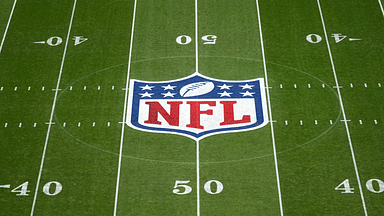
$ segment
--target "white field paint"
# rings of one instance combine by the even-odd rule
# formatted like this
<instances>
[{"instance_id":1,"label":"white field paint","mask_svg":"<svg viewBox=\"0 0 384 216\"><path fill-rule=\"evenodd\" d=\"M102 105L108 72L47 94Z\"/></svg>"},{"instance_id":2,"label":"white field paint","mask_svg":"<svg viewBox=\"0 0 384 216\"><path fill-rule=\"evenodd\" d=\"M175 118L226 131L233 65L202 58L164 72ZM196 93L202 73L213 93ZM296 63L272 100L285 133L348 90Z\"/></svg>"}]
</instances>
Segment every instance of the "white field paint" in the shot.
<instances>
[{"instance_id":1,"label":"white field paint","mask_svg":"<svg viewBox=\"0 0 384 216\"><path fill-rule=\"evenodd\" d=\"M4 42L7 34L8 30L13 14L17 1L18 0L15 0L10 14L7 24L2 40L0 46L0 53L1 53Z\"/></svg>"},{"instance_id":2,"label":"white field paint","mask_svg":"<svg viewBox=\"0 0 384 216\"><path fill-rule=\"evenodd\" d=\"M272 118L272 112L271 107L270 96L269 91L268 76L266 65L264 48L263 39L262 29L260 15L259 5L258 0L256 0L257 11L260 36L262 54L264 71L265 75L266 92L268 101L268 106L270 122L271 128L272 140L274 156L275 166L276 177L278 192L279 199L280 211L281 216L283 216L283 209L281 192L280 185L279 174L277 156L276 151L276 147L274 134L274 130Z\"/></svg>"},{"instance_id":3,"label":"white field paint","mask_svg":"<svg viewBox=\"0 0 384 216\"><path fill-rule=\"evenodd\" d=\"M31 214L29 215L33 216L36 203L39 186L43 168L44 164L45 156L48 145L49 137L51 129L53 117L55 109L58 93L60 91L55 91L55 94L52 107L49 123L44 146L41 162L38 176L36 186L34 197L32 205ZM77 0L74 0L74 2L71 16L67 35L66 42L63 55L62 58L60 70L57 82L56 89L59 89L59 87L63 70L67 51L68 44L72 26Z\"/></svg>"},{"instance_id":4,"label":"white field paint","mask_svg":"<svg viewBox=\"0 0 384 216\"><path fill-rule=\"evenodd\" d=\"M117 207L119 188L120 183L121 165L123 149L123 145L125 126L126 117L128 94L128 88L130 73L131 65L132 53L134 34L135 20L136 16L137 0L135 0L134 5L133 15L131 33L130 46L128 64L127 75L125 91L125 99L124 104L123 119L121 125L122 125L122 129L120 141L119 159L118 163L118 167L117 178L115 195L114 212L114 216L118 215L117 214ZM110 126L110 122L108 122L108 127Z\"/></svg>"},{"instance_id":5,"label":"white field paint","mask_svg":"<svg viewBox=\"0 0 384 216\"><path fill-rule=\"evenodd\" d=\"M340 88L337 88L337 91L341 108L343 116L343 120L345 125L346 130L349 144L355 171L356 176L360 192L363 208L365 215L366 216L368 215L364 197L361 184L356 161L353 148L352 142L350 134L346 116L342 99ZM328 38L324 19L320 3L320 0L317 0L318 7L325 37L329 56L336 85L337 86L339 86L338 80L331 50Z\"/></svg>"},{"instance_id":6,"label":"white field paint","mask_svg":"<svg viewBox=\"0 0 384 216\"><path fill-rule=\"evenodd\" d=\"M199 140L196 140L196 181L197 205L197 216L200 216L200 169L199 162L200 164L199 155ZM198 54L198 4L197 0L195 0L195 43L196 67L196 72L199 72L199 66L198 59L199 61Z\"/></svg>"},{"instance_id":7,"label":"white field paint","mask_svg":"<svg viewBox=\"0 0 384 216\"><path fill-rule=\"evenodd\" d=\"M383 15L384 17L384 11L383 6L381 0L378 0L380 7Z\"/></svg>"}]
</instances>

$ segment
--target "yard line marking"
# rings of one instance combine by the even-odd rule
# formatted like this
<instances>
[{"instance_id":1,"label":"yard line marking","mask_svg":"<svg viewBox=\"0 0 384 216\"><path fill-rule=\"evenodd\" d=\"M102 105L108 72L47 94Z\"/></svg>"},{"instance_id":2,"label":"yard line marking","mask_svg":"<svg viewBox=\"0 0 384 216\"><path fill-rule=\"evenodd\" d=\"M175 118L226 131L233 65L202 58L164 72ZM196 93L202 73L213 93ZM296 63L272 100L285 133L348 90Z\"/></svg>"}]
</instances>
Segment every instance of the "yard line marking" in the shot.
<instances>
[{"instance_id":1,"label":"yard line marking","mask_svg":"<svg viewBox=\"0 0 384 216\"><path fill-rule=\"evenodd\" d=\"M124 107L123 115L123 119L122 123L126 121L127 101L128 97L128 86L129 82L131 65L133 42L134 34L134 30L136 14L137 0L134 1L134 6L132 22L131 34L130 45L127 74L126 85ZM116 185L115 199L114 208L114 216L118 215L117 214L117 205L119 189L120 179L121 165L123 149L123 145L125 126L127 124L122 124L122 129L120 141L119 159L118 164L117 180ZM108 122L108 127L110 126L110 122Z\"/></svg>"},{"instance_id":2,"label":"yard line marking","mask_svg":"<svg viewBox=\"0 0 384 216\"><path fill-rule=\"evenodd\" d=\"M278 166L277 156L276 151L276 147L274 133L273 122L270 123L271 127L271 131L273 148L274 156L275 167L276 177L278 192L279 199L280 211L281 216L283 216L283 209L281 192L280 188L280 184ZM268 77L266 65L264 48L263 39L262 29L260 15L259 5L258 0L256 0L257 11L259 28L261 47L263 61L263 65L265 76L265 83L267 87L268 87ZM269 92L269 88L267 88L266 89L268 104L269 117L271 121L273 119L272 114L270 98Z\"/></svg>"},{"instance_id":3,"label":"yard line marking","mask_svg":"<svg viewBox=\"0 0 384 216\"><path fill-rule=\"evenodd\" d=\"M342 99L341 95L340 88L337 88L337 91L341 108L343 116L345 126L347 134L349 144L354 166L356 177L357 179L360 192L363 208L365 215L366 216L368 215L365 202L360 179L359 175L356 161L353 148L352 142L349 130L348 123L346 116ZM320 0L317 0L318 7L322 23L325 38L327 46L329 56L336 85L337 86L339 86L335 67L331 50L328 38L324 19L320 3Z\"/></svg>"},{"instance_id":4,"label":"yard line marking","mask_svg":"<svg viewBox=\"0 0 384 216\"><path fill-rule=\"evenodd\" d=\"M383 14L384 17L384 11L383 6L381 2L381 0L378 0L381 10Z\"/></svg>"},{"instance_id":5,"label":"yard line marking","mask_svg":"<svg viewBox=\"0 0 384 216\"><path fill-rule=\"evenodd\" d=\"M2 49L7 33L9 27L13 14L17 1L18 0L15 0L10 14L7 24L2 40L0 46L0 52L1 54Z\"/></svg>"},{"instance_id":6,"label":"yard line marking","mask_svg":"<svg viewBox=\"0 0 384 216\"><path fill-rule=\"evenodd\" d=\"M200 164L199 155L199 142L200 141L196 140L196 183L197 181L196 185L197 201L196 199L197 205L197 216L200 216L200 169L199 162ZM196 72L199 72L198 61L198 2L199 1L195 0L195 44L196 66Z\"/></svg>"},{"instance_id":7,"label":"yard line marking","mask_svg":"<svg viewBox=\"0 0 384 216\"><path fill-rule=\"evenodd\" d=\"M29 215L33 216L36 203L39 186L45 159L46 149L47 151L49 137L52 124L53 116L55 109L58 93L60 91L55 91L55 94L54 98L48 127L45 142L41 161L40 168L37 180L35 192L33 201L32 205L31 214ZM70 20L67 36L63 54L61 63L60 70L57 82L56 89L59 89L59 87L63 70L64 66L65 59L68 46L69 39L71 31L73 19L75 11L77 0L74 0L74 3Z\"/></svg>"},{"instance_id":8,"label":"yard line marking","mask_svg":"<svg viewBox=\"0 0 384 216\"><path fill-rule=\"evenodd\" d=\"M198 10L197 6L198 8L197 0L195 0L195 56L196 60L195 58L196 63L195 61L196 67L196 72L199 72L198 65Z\"/></svg>"},{"instance_id":9,"label":"yard line marking","mask_svg":"<svg viewBox=\"0 0 384 216\"><path fill-rule=\"evenodd\" d=\"M196 171L197 179L196 183L197 195L197 216L200 216L200 168L199 163L200 165L199 154L199 140L197 140L196 143Z\"/></svg>"}]
</instances>

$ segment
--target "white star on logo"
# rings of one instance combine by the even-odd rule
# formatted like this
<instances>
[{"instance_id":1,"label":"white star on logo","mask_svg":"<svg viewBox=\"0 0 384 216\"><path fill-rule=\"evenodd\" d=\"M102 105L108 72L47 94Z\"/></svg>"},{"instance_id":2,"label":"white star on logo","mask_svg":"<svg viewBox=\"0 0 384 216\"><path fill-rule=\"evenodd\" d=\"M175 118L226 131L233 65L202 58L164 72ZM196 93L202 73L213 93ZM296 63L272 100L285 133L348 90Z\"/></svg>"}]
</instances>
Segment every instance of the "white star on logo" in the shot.
<instances>
[{"instance_id":1,"label":"white star on logo","mask_svg":"<svg viewBox=\"0 0 384 216\"><path fill-rule=\"evenodd\" d=\"M141 90L152 90L152 88L156 87L154 86L148 86L148 84L145 86L138 86L143 89Z\"/></svg>"},{"instance_id":2,"label":"white star on logo","mask_svg":"<svg viewBox=\"0 0 384 216\"><path fill-rule=\"evenodd\" d=\"M254 93L255 95L255 92L251 92L247 91L245 93L241 93L241 92L239 93L243 95L243 97L248 96L254 97L253 96Z\"/></svg>"},{"instance_id":3,"label":"white star on logo","mask_svg":"<svg viewBox=\"0 0 384 216\"><path fill-rule=\"evenodd\" d=\"M222 93L217 93L221 95L220 97L223 97L225 96L232 97L229 95L234 93L229 93L225 91Z\"/></svg>"},{"instance_id":4,"label":"white star on logo","mask_svg":"<svg viewBox=\"0 0 384 216\"><path fill-rule=\"evenodd\" d=\"M247 89L253 89L251 88L255 86L254 85L250 85L246 84L247 85L238 85L243 88L242 89L242 90Z\"/></svg>"},{"instance_id":5,"label":"white star on logo","mask_svg":"<svg viewBox=\"0 0 384 216\"><path fill-rule=\"evenodd\" d=\"M155 93L151 93L145 92L144 94L140 93L138 94L143 96L140 97L144 98L142 97L152 97L150 96L154 94Z\"/></svg>"},{"instance_id":6,"label":"white star on logo","mask_svg":"<svg viewBox=\"0 0 384 216\"><path fill-rule=\"evenodd\" d=\"M164 95L164 99L166 97L174 97L174 95L178 94L176 93L172 93L168 91L167 93L162 93L160 94Z\"/></svg>"},{"instance_id":7,"label":"white star on logo","mask_svg":"<svg viewBox=\"0 0 384 216\"><path fill-rule=\"evenodd\" d=\"M163 86L161 87L165 89L163 90L171 89L169 90L174 90L174 88L178 87L176 86L171 86L169 83L167 86Z\"/></svg>"},{"instance_id":8,"label":"white star on logo","mask_svg":"<svg viewBox=\"0 0 384 216\"><path fill-rule=\"evenodd\" d=\"M227 86L226 84L221 85L223 86L217 86L220 87L220 90L225 89L226 89L230 90L231 89L229 88L233 86Z\"/></svg>"}]
</instances>

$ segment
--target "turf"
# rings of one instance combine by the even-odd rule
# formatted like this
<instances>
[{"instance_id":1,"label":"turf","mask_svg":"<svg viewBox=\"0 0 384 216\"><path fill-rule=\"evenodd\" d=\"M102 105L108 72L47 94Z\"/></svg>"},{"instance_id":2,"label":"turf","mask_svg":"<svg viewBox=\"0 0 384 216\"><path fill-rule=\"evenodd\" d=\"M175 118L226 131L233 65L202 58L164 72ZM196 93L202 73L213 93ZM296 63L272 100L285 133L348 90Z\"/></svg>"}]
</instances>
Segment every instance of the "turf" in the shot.
<instances>
[{"instance_id":1,"label":"turf","mask_svg":"<svg viewBox=\"0 0 384 216\"><path fill-rule=\"evenodd\" d=\"M195 1L167 1L138 0L136 6L134 0L104 1L77 0L72 25L70 24L74 1L28 1L18 0L0 54L0 215L97 215L128 215L347 215L382 215L384 211L383 138L383 78L384 64L382 60L384 16L378 1L342 1L320 0L323 17L333 61L331 61L317 0L305 1L284 0L278 1L259 0L260 18L255 0L234 1L220 0L198 1L197 39L195 35ZM199 143L199 198L197 194L197 153L195 140L179 135L143 132L126 126L122 135L127 77L147 81L161 81L177 79L196 73L196 42L198 46L198 72L209 77L225 80L241 80L268 78L270 104L273 121L259 129L245 132L218 134L202 139ZM2 1L0 5L0 36L3 37L14 1ZM207 194L204 184L212 179L223 183L223 192L216 194ZM193 192L183 195L173 194L176 181L188 181ZM353 194L334 189L348 178ZM217 35L216 44L205 44L201 38L206 35ZM183 35L190 37L191 43L183 45L177 43L176 38ZM48 190L43 188L51 182L59 182L63 189L55 195L55 183ZM309 34L317 34L323 40L312 44L306 39ZM61 37L62 43L51 47L47 41L50 37ZM75 46L75 36L89 39ZM345 39L337 43L334 34L346 35ZM25 196L20 196L22 183L26 186ZM67 32L70 28L70 36L66 47ZM119 160L120 143L122 147L121 163ZM213 191L218 189L214 183L210 185ZM49 126L53 104L55 109ZM58 81L60 90L55 94ZM340 87L338 93L336 77ZM348 121L345 125L343 113ZM116 199L117 180L119 185Z\"/></svg>"}]
</instances>

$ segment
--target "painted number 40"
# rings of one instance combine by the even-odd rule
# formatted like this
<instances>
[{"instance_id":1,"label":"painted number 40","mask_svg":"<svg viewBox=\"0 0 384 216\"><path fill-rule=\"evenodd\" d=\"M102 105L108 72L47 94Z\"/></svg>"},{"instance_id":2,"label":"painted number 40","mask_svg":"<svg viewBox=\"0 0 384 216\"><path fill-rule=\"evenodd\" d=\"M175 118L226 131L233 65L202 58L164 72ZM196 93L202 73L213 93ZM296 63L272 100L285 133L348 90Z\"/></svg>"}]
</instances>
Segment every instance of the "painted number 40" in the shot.
<instances>
[{"instance_id":1,"label":"painted number 40","mask_svg":"<svg viewBox=\"0 0 384 216\"><path fill-rule=\"evenodd\" d=\"M366 182L366 188L371 192L376 193L380 193L384 192L384 182L378 179L371 179ZM334 189L342 191L341 193L353 193L354 188L351 188L350 184L349 179L347 179L345 180Z\"/></svg>"},{"instance_id":2,"label":"painted number 40","mask_svg":"<svg viewBox=\"0 0 384 216\"><path fill-rule=\"evenodd\" d=\"M62 184L56 181L52 181L47 183L43 186L43 191L46 195L53 196L54 196L58 194L62 191ZM16 196L29 196L29 192L28 187L29 182L27 181L22 184L11 190L12 193L16 193Z\"/></svg>"},{"instance_id":3,"label":"painted number 40","mask_svg":"<svg viewBox=\"0 0 384 216\"><path fill-rule=\"evenodd\" d=\"M209 180L211 181L207 181L204 185L204 189L207 193L212 194L218 194L222 192L223 190L223 185L220 181L214 180ZM184 181L176 180L173 192L174 194L183 195L188 194L192 192L192 187L186 184L190 183L190 181ZM212 184L213 182L216 186L216 190L213 191L212 188Z\"/></svg>"}]
</instances>

